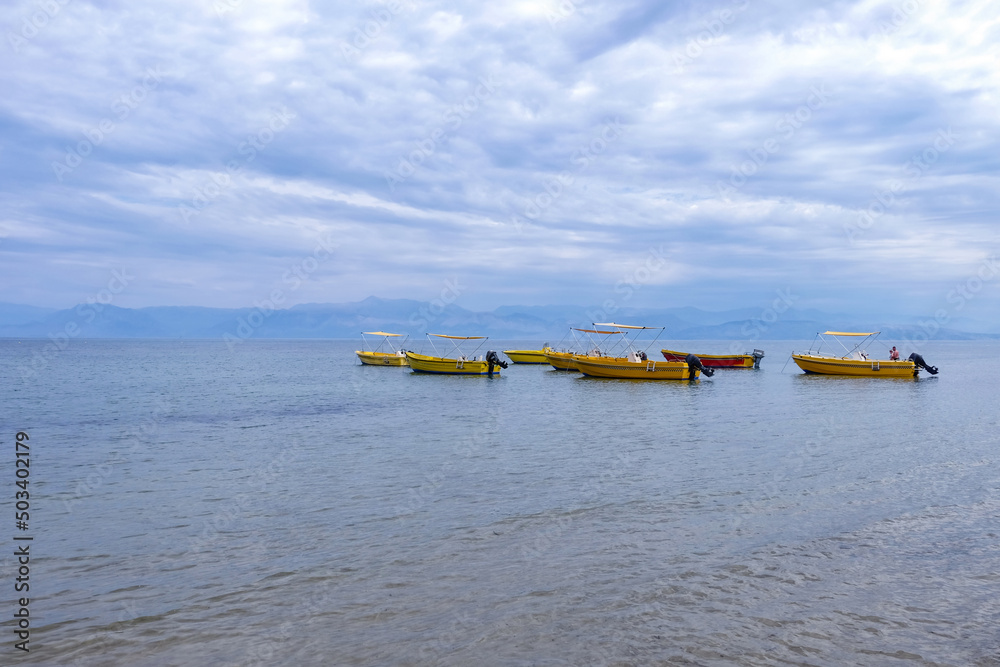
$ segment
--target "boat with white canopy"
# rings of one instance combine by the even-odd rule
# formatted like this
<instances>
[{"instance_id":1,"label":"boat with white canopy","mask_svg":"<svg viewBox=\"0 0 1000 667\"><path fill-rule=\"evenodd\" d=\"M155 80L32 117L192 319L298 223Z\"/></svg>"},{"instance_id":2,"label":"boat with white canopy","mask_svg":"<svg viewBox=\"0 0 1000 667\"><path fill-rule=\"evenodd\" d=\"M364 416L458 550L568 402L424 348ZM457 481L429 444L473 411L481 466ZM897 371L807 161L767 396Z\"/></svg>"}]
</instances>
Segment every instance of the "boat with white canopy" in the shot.
<instances>
[{"instance_id":1,"label":"boat with white canopy","mask_svg":"<svg viewBox=\"0 0 1000 667\"><path fill-rule=\"evenodd\" d=\"M490 350L484 355L475 355L489 337L484 336L459 336L427 333L427 337L436 355L424 355L407 350L406 357L414 372L459 375L499 375L499 369L507 367L507 363L501 360L495 351ZM434 345L435 339L447 341L452 344L451 357L440 355ZM468 353L463 350L463 345L472 344L468 341L479 341L478 345Z\"/></svg>"},{"instance_id":2,"label":"boat with white canopy","mask_svg":"<svg viewBox=\"0 0 1000 667\"><path fill-rule=\"evenodd\" d=\"M868 352L868 348L882 332L855 332L827 331L818 334L808 352L802 353L792 353L791 358L805 373L829 375L904 378L916 378L922 368L932 375L939 373L937 368L926 364L921 355L913 353L906 359L893 358L891 351L883 358L876 358ZM834 348L834 353L821 353L824 343ZM824 337L829 335L840 347L840 351ZM848 338L848 344L844 343L840 338Z\"/></svg>"},{"instance_id":3,"label":"boat with white canopy","mask_svg":"<svg viewBox=\"0 0 1000 667\"><path fill-rule=\"evenodd\" d=\"M380 366L394 366L399 367L408 365L405 353L401 348L407 337L405 334L392 333L380 331L373 332L362 332L363 343L367 350L357 350L356 353L362 364ZM365 336L380 336L381 340L375 347L371 346Z\"/></svg>"},{"instance_id":4,"label":"boat with white canopy","mask_svg":"<svg viewBox=\"0 0 1000 667\"><path fill-rule=\"evenodd\" d=\"M685 361L658 361L649 359L645 351L654 344L664 328L606 323L594 323L595 328L615 332L620 336L624 349L624 356L598 356L576 355L572 358L580 371L585 375L593 377L625 379L670 380L694 380L703 372L708 376L712 376L713 371L706 369L694 355L688 355ZM657 335L640 350L639 334L648 330L656 331Z\"/></svg>"}]
</instances>

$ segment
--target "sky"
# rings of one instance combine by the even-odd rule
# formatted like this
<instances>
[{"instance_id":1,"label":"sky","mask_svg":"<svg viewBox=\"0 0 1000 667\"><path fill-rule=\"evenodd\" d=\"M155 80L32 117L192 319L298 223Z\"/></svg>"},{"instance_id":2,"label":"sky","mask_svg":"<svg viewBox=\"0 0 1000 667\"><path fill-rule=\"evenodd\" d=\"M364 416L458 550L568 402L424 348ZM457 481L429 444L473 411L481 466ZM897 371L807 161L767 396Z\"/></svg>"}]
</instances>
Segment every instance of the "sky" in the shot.
<instances>
[{"instance_id":1,"label":"sky","mask_svg":"<svg viewBox=\"0 0 1000 667\"><path fill-rule=\"evenodd\" d=\"M567 304L651 307L766 308L778 297L826 311L964 319L1000 329L999 263L1000 4L919 0L808 3L752 0L709 2L558 0L487 2L401 0L347 3L288 0L107 1L17 0L0 7L0 301L64 308L102 295L122 307L173 305L243 307L271 300L279 306L382 298L439 299L479 311L507 304Z\"/></svg>"}]
</instances>

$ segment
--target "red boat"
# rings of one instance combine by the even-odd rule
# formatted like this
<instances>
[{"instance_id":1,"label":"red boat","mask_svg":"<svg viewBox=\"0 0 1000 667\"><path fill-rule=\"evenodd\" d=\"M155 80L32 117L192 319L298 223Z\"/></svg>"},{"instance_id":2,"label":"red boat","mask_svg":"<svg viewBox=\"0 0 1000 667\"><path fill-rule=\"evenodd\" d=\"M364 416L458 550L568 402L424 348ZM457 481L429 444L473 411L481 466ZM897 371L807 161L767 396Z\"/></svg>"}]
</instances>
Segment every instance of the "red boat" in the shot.
<instances>
[{"instance_id":1,"label":"red boat","mask_svg":"<svg viewBox=\"0 0 1000 667\"><path fill-rule=\"evenodd\" d=\"M712 368L759 368L760 359L764 357L764 351L756 349L751 353L740 355L724 355L696 354L704 366ZM687 353L662 348L661 352L667 361L685 361Z\"/></svg>"}]
</instances>

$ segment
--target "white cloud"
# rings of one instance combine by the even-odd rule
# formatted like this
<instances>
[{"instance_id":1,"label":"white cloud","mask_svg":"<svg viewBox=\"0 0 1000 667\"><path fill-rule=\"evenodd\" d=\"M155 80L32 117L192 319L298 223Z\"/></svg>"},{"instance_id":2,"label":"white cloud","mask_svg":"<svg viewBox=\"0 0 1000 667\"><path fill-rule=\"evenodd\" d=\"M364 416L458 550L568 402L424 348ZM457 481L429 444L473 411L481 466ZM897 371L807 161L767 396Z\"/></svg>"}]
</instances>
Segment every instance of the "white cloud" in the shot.
<instances>
[{"instance_id":1,"label":"white cloud","mask_svg":"<svg viewBox=\"0 0 1000 667\"><path fill-rule=\"evenodd\" d=\"M356 291L420 298L452 270L477 287L464 295L468 305L497 306L508 294L540 304L560 297L578 303L596 302L650 246L666 248L673 261L644 294L683 282L689 304L719 310L794 282L805 300L853 306L837 289L877 276L865 300L905 294L910 308L932 307L944 287L998 245L997 203L997 6L987 2L842 2L822 8L776 2L695 4L681 9L652 2L372 3L341 5L216 0L112 6L73 3L8 54L11 65L0 74L0 166L5 183L1 276L12 300L47 293L60 306L95 274L72 268L135 256L157 277L148 289L150 301L243 306L324 229L339 234L337 267L317 279L324 291L302 299L337 300L367 296ZM177 212L234 160L242 171L187 224ZM79 146L106 117L116 125L60 183L51 167ZM851 243L846 230L883 190L897 181L903 185L888 208ZM113 111L114 101L136 89L149 67L161 67L164 79L121 119ZM914 175L912 163L948 128L959 138ZM0 10L0 23L14 34L35 5L25 2ZM296 116L286 129L267 136L268 120L283 109ZM387 177L406 160L414 169L390 188ZM601 140L602 128L619 118L622 136ZM33 258L53 269L33 274L18 270ZM262 145L250 160L245 143L256 135ZM199 289L201 278L232 289ZM380 254L372 239L383 239L392 252ZM822 104L811 103L818 85L826 93ZM129 296L141 303L143 286Z\"/></svg>"}]
</instances>

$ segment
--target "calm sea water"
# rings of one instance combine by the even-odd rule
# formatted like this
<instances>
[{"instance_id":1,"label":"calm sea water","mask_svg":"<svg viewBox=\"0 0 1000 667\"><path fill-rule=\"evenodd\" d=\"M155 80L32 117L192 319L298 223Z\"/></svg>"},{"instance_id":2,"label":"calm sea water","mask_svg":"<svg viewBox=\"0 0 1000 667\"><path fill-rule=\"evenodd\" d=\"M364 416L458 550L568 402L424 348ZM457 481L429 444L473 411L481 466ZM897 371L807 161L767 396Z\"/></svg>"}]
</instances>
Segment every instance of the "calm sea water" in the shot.
<instances>
[{"instance_id":1,"label":"calm sea water","mask_svg":"<svg viewBox=\"0 0 1000 667\"><path fill-rule=\"evenodd\" d=\"M760 371L724 371L695 383L594 380L537 366L511 366L500 378L428 376L356 365L353 341L247 341L231 352L219 341L74 341L25 380L21 371L46 342L0 340L3 522L0 664L91 665L481 665L681 665L1000 664L1000 469L998 463L999 344L932 342L921 351L942 373L914 381L805 376L785 358L802 343L770 342ZM31 436L31 652L25 656L13 648L13 435L19 429ZM697 343L694 351L727 350L728 343Z\"/></svg>"}]
</instances>

